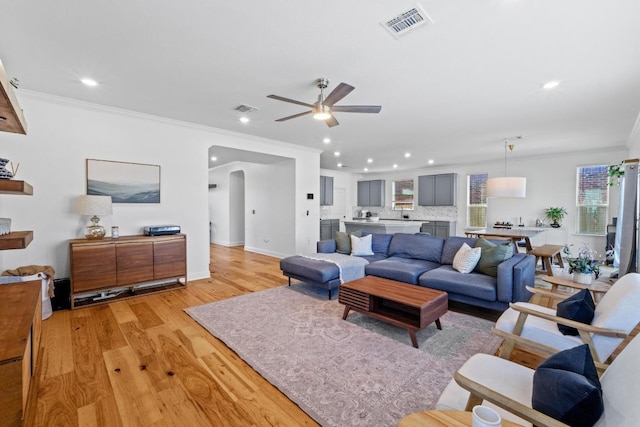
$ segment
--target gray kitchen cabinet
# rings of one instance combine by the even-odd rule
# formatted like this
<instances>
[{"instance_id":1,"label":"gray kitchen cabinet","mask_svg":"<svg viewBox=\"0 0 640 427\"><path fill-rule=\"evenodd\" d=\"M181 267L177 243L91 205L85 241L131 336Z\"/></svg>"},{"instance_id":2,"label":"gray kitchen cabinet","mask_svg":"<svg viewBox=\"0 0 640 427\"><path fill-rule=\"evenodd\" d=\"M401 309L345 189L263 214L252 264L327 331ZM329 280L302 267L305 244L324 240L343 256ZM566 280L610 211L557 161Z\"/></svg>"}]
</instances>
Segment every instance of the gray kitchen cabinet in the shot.
<instances>
[{"instance_id":1,"label":"gray kitchen cabinet","mask_svg":"<svg viewBox=\"0 0 640 427\"><path fill-rule=\"evenodd\" d=\"M320 206L333 206L333 192L334 178L326 176L320 176Z\"/></svg>"},{"instance_id":2,"label":"gray kitchen cabinet","mask_svg":"<svg viewBox=\"0 0 640 427\"><path fill-rule=\"evenodd\" d=\"M385 188L385 180L371 180L367 181L358 181L357 200L358 206L378 206L383 207L385 200L384 196Z\"/></svg>"},{"instance_id":3,"label":"gray kitchen cabinet","mask_svg":"<svg viewBox=\"0 0 640 427\"><path fill-rule=\"evenodd\" d=\"M320 221L320 240L327 240L335 238L335 234L339 229L339 219L325 219Z\"/></svg>"},{"instance_id":4,"label":"gray kitchen cabinet","mask_svg":"<svg viewBox=\"0 0 640 427\"><path fill-rule=\"evenodd\" d=\"M420 232L424 233L428 233L433 236L447 238L450 236L454 236L456 232L456 221L424 221L421 227Z\"/></svg>"},{"instance_id":5,"label":"gray kitchen cabinet","mask_svg":"<svg viewBox=\"0 0 640 427\"><path fill-rule=\"evenodd\" d=\"M418 189L418 204L421 206L456 206L456 194L457 174L453 173L448 174L443 174L419 176Z\"/></svg>"}]
</instances>

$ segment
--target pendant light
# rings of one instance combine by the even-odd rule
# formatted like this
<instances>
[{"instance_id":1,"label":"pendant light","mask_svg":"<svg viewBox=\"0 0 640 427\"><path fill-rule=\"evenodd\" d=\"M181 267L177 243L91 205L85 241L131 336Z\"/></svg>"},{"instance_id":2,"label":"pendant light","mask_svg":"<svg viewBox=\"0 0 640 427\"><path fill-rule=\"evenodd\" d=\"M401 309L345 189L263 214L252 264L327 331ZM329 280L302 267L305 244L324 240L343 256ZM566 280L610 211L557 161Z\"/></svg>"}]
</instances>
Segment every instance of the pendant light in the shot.
<instances>
[{"instance_id":1,"label":"pendant light","mask_svg":"<svg viewBox=\"0 0 640 427\"><path fill-rule=\"evenodd\" d=\"M504 144L504 157L505 167L504 177L493 178L487 179L487 197L494 198L526 198L526 177L511 177L507 176L507 149L513 152L514 144L509 144L509 139L505 139ZM519 139L522 137L516 137Z\"/></svg>"}]
</instances>

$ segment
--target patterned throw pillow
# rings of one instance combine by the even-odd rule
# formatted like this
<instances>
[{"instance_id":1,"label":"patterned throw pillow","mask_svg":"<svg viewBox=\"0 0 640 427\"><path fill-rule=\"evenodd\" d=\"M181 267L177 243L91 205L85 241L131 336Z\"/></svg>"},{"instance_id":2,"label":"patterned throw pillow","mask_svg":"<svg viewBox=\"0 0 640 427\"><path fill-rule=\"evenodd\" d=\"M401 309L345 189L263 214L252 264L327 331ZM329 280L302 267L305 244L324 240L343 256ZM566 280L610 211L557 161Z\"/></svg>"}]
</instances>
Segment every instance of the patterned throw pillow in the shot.
<instances>
[{"instance_id":1,"label":"patterned throw pillow","mask_svg":"<svg viewBox=\"0 0 640 427\"><path fill-rule=\"evenodd\" d=\"M472 272L480 259L481 253L481 248L472 248L465 242L460 248L456 254L454 258L452 266L456 270L464 274Z\"/></svg>"}]
</instances>

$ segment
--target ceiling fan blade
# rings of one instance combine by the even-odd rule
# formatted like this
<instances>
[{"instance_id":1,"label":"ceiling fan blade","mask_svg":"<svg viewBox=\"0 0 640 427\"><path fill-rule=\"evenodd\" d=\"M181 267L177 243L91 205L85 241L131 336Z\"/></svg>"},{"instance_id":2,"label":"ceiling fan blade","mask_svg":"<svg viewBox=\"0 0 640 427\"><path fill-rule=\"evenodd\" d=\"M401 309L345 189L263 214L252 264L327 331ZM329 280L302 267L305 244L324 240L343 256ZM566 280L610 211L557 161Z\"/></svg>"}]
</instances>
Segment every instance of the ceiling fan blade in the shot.
<instances>
[{"instance_id":1,"label":"ceiling fan blade","mask_svg":"<svg viewBox=\"0 0 640 427\"><path fill-rule=\"evenodd\" d=\"M285 117L276 120L274 121L280 122L285 121L299 117L312 113L312 111L305 111L307 112L300 113L293 115Z\"/></svg>"},{"instance_id":2,"label":"ceiling fan blade","mask_svg":"<svg viewBox=\"0 0 640 427\"><path fill-rule=\"evenodd\" d=\"M358 105L354 106L334 106L330 108L334 112L344 112L365 113L379 113L381 110L381 106L365 105Z\"/></svg>"},{"instance_id":3,"label":"ceiling fan blade","mask_svg":"<svg viewBox=\"0 0 640 427\"><path fill-rule=\"evenodd\" d=\"M269 95L266 97L273 99L304 106L311 108L313 108L313 105L299 101L294 100L276 95Z\"/></svg>"},{"instance_id":4,"label":"ceiling fan blade","mask_svg":"<svg viewBox=\"0 0 640 427\"><path fill-rule=\"evenodd\" d=\"M328 106L332 106L346 96L355 89L353 86L344 83L340 83L324 100L323 104Z\"/></svg>"},{"instance_id":5,"label":"ceiling fan blade","mask_svg":"<svg viewBox=\"0 0 640 427\"><path fill-rule=\"evenodd\" d=\"M339 125L339 123L336 118L332 115L331 116L329 119L325 120L325 124L326 123L328 127L333 127Z\"/></svg>"}]
</instances>

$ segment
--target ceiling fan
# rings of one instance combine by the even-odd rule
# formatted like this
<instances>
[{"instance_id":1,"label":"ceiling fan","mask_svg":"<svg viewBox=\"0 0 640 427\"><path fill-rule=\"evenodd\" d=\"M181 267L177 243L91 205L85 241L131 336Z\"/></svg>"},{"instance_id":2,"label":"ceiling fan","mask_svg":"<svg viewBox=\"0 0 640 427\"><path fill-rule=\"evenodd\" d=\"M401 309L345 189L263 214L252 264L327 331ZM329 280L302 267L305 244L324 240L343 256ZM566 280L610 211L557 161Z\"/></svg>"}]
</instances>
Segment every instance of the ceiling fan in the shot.
<instances>
[{"instance_id":1,"label":"ceiling fan","mask_svg":"<svg viewBox=\"0 0 640 427\"><path fill-rule=\"evenodd\" d=\"M320 78L316 80L317 87L321 90L316 102L311 104L275 95L269 95L266 97L278 100L305 106L311 108L311 110L300 113L275 120L275 121L280 122L303 116L309 114L313 114L314 119L323 120L330 127L337 126L339 123L333 114L335 112L376 113L381 112L381 106L365 105L343 106L336 106L335 104L346 96L356 88L345 83L340 83L325 99L324 94L324 89L329 85L329 80L325 78Z\"/></svg>"}]
</instances>

